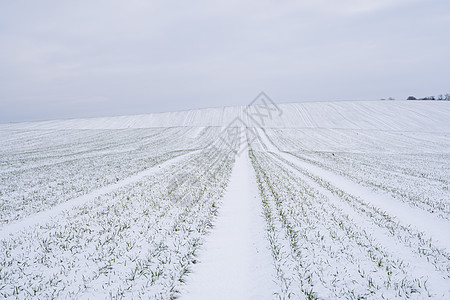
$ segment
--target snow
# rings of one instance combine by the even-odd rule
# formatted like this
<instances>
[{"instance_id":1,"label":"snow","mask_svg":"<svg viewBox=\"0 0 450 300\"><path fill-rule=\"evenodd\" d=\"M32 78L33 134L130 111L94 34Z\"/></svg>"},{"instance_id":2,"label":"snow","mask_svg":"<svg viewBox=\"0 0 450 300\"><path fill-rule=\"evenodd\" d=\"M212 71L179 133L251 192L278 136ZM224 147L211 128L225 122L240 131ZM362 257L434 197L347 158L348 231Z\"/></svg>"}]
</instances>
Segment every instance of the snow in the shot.
<instances>
[{"instance_id":1,"label":"snow","mask_svg":"<svg viewBox=\"0 0 450 300\"><path fill-rule=\"evenodd\" d=\"M266 114L263 126L259 126L246 106L226 107L144 115L0 124L0 296L24 298L111 298L194 299L359 298L380 299L385 298L450 299L450 193L450 102L416 101L342 101L336 102L278 104L279 113ZM240 131L240 141L225 135L230 124Z\"/></svg>"},{"instance_id":2,"label":"snow","mask_svg":"<svg viewBox=\"0 0 450 300\"><path fill-rule=\"evenodd\" d=\"M389 195L385 193L377 193L335 173L324 169L310 163L303 161L292 155L282 152L268 139L266 134L260 129L258 131L262 141L270 152L276 153L287 160L292 162L298 166L332 183L337 187L351 194L362 198L367 202L376 206L394 216L404 223L410 226L419 228L429 236L433 238L440 248L443 248L450 252L450 235L448 235L447 229L450 228L450 221L437 218L429 213L416 207L412 207L394 199Z\"/></svg>"},{"instance_id":3,"label":"snow","mask_svg":"<svg viewBox=\"0 0 450 300\"><path fill-rule=\"evenodd\" d=\"M275 277L268 243L265 237L265 227L260 202L258 197L256 184L247 153L245 152L237 157L230 180L228 188L221 202L219 215L199 256L200 263L192 267L192 273L186 279L187 286L182 294L181 300L198 299L271 299L275 290L274 281Z\"/></svg>"},{"instance_id":4,"label":"snow","mask_svg":"<svg viewBox=\"0 0 450 300\"><path fill-rule=\"evenodd\" d=\"M180 161L183 156L178 156L176 158L166 161L159 165L153 167L112 184L105 186L80 197L73 198L69 200L44 211L37 213L1 227L0 236L0 240L8 237L28 228L37 226L44 223L60 214L73 209L78 206L81 206L87 202L91 201L100 196L111 192L120 188L137 182L148 176L149 176L161 171L161 168L165 168L169 165L175 164Z\"/></svg>"},{"instance_id":5,"label":"snow","mask_svg":"<svg viewBox=\"0 0 450 300\"><path fill-rule=\"evenodd\" d=\"M289 103L277 105L282 115L273 115L265 119L265 127L274 128L326 128L378 130L427 132L450 132L450 103L443 101L428 102L414 101L340 101L332 102ZM121 129L184 126L194 127L217 126L227 126L237 117L249 126L254 126L250 120L250 116L246 112L246 106L213 108L152 114L97 118L42 121L4 124L0 124L0 130L7 129L27 129L31 130L44 129Z\"/></svg>"},{"instance_id":6,"label":"snow","mask_svg":"<svg viewBox=\"0 0 450 300\"><path fill-rule=\"evenodd\" d=\"M450 253L450 236L447 229L450 228L450 221L440 219L418 208L412 207L394 199L386 193L376 193L369 189L353 182L341 176L300 160L288 154L281 154L282 157L294 163L304 169L332 183L337 187L355 196L360 197L365 201L385 211L394 216L402 222L416 228L419 228L429 236L433 238L440 248L446 249Z\"/></svg>"}]
</instances>

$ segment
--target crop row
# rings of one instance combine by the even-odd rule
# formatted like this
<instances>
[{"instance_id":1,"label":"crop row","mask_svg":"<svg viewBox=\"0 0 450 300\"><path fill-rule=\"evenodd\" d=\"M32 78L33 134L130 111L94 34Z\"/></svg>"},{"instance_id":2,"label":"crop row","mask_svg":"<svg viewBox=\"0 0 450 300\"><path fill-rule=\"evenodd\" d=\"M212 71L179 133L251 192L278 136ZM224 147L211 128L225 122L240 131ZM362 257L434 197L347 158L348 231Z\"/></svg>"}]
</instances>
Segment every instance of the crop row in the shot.
<instances>
[{"instance_id":1,"label":"crop row","mask_svg":"<svg viewBox=\"0 0 450 300\"><path fill-rule=\"evenodd\" d=\"M364 199L355 196L335 186L330 182L322 178L311 173L304 169L300 168L293 163L276 154L274 154L278 159L314 181L347 203L360 215L370 219L373 223L380 227L385 229L388 234L395 238L430 263L433 264L435 269L443 272L446 276L450 278L450 254L436 246L433 240L420 231L406 224L402 224L396 217L391 215L375 206L364 201Z\"/></svg>"},{"instance_id":2,"label":"crop row","mask_svg":"<svg viewBox=\"0 0 450 300\"><path fill-rule=\"evenodd\" d=\"M43 226L25 231L0 243L0 295L22 299L31 297L42 298L87 298L125 298L166 299L176 297L178 289L191 265L196 263L195 252L201 244L205 234L211 226L219 205L219 200L226 187L234 161L235 153L229 149L221 147L185 157L180 163L171 165L152 176L99 197L54 219ZM191 179L173 186L173 178L187 173ZM179 195L190 194L189 198L172 197L175 192Z\"/></svg>"},{"instance_id":3,"label":"crop row","mask_svg":"<svg viewBox=\"0 0 450 300\"><path fill-rule=\"evenodd\" d=\"M0 173L16 171L57 164L68 161L92 157L100 157L107 154L132 152L136 154L143 152L153 152L162 153L171 151L202 148L217 136L219 128L207 127L198 129L182 127L168 128L135 129L129 130L59 130L55 131L39 130L31 137L25 134L29 131L13 131L8 134L1 135L2 147L0 151Z\"/></svg>"},{"instance_id":4,"label":"crop row","mask_svg":"<svg viewBox=\"0 0 450 300\"><path fill-rule=\"evenodd\" d=\"M117 133L116 140L108 135L101 143L96 140L92 142L90 153L83 151L84 146L89 148L89 144L79 147L76 153L66 154L62 158L59 148L61 143L50 144L48 148L50 153L43 157L45 151L33 155L10 161L11 164L18 164L19 160L22 168L6 172L7 167L3 166L0 173L0 197L2 205L0 211L0 225L8 223L47 209L57 204L88 193L103 186L111 184L154 166L160 163L199 148L204 147L214 138L214 134L217 130L204 130L199 134L180 129L172 129L172 134L166 130L139 130L129 133L133 138L125 138L126 145L122 139L121 132ZM18 154L11 153L3 156L14 158ZM164 133L169 134L164 138L160 134ZM87 135L92 133L89 131L82 131ZM36 161L41 162L36 167ZM193 142L196 136L198 141ZM63 149L68 147L65 143ZM132 144L130 139L135 140Z\"/></svg>"},{"instance_id":5,"label":"crop row","mask_svg":"<svg viewBox=\"0 0 450 300\"><path fill-rule=\"evenodd\" d=\"M374 190L388 193L396 199L424 210L441 218L450 220L450 167L448 163L450 156L450 142L446 135L438 133L430 134L403 132L396 132L352 130L323 129L314 131L303 129L264 129L264 133L270 141L281 151L288 152L307 162L337 173Z\"/></svg>"},{"instance_id":6,"label":"crop row","mask_svg":"<svg viewBox=\"0 0 450 300\"><path fill-rule=\"evenodd\" d=\"M416 153L431 154L450 153L450 140L447 133L433 132L401 131L393 131L350 129L314 128L264 128L266 134L280 150L284 151L329 152L370 153L398 154L403 153L418 154Z\"/></svg>"},{"instance_id":7,"label":"crop row","mask_svg":"<svg viewBox=\"0 0 450 300\"><path fill-rule=\"evenodd\" d=\"M267 225L267 232L278 276L280 289L278 293L280 298L303 297L311 299L364 298L424 297L434 294L428 289L426 277L414 276L414 267L405 262L401 257L363 227L329 198L290 171L294 166L263 152L250 150L250 157L255 170ZM402 241L407 238L412 238L412 246L427 246L420 242L430 243L418 233L412 232L391 220L380 220L383 216L369 214L381 213L359 203L353 206L358 213L368 212L364 217L380 225L384 222L396 226L392 234L399 234ZM435 266L445 274L449 273L444 259L448 259L445 253L440 253L438 249L428 247L423 249L423 255L434 261ZM347 195L337 194L340 198ZM350 203L357 199L348 199ZM357 210L359 204L361 209Z\"/></svg>"},{"instance_id":8,"label":"crop row","mask_svg":"<svg viewBox=\"0 0 450 300\"><path fill-rule=\"evenodd\" d=\"M294 155L298 158L317 165L324 169L331 170L358 183L376 190L386 192L396 199L427 211L443 219L450 220L450 183L448 179L450 175L450 168L447 163L450 155L424 154L411 155L407 154L364 154L342 153L303 153L295 152Z\"/></svg>"}]
</instances>

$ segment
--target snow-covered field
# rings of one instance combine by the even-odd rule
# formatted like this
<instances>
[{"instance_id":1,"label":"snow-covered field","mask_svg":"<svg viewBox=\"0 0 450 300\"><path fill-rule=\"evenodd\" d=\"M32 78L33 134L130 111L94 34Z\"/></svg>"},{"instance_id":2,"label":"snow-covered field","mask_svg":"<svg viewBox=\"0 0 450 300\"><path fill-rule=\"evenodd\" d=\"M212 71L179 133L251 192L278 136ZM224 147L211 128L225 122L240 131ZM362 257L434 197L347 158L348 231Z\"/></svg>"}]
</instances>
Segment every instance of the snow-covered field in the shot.
<instances>
[{"instance_id":1,"label":"snow-covered field","mask_svg":"<svg viewBox=\"0 0 450 300\"><path fill-rule=\"evenodd\" d=\"M247 107L231 107L149 115L4 124L0 125L0 295L8 298L29 299L59 298L84 299L134 298L155 299L334 299L450 298L450 102L351 101L335 102L281 104L277 112L260 110L257 119Z\"/></svg>"}]
</instances>

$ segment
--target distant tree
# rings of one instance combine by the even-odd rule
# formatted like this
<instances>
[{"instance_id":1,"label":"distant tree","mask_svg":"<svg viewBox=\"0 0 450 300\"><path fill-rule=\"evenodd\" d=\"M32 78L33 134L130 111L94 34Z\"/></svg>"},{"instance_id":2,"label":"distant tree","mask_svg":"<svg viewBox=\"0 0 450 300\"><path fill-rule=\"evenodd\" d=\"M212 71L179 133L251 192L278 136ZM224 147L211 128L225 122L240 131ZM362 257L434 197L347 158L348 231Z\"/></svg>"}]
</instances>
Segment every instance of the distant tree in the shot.
<instances>
[{"instance_id":1,"label":"distant tree","mask_svg":"<svg viewBox=\"0 0 450 300\"><path fill-rule=\"evenodd\" d=\"M389 97L388 100L395 100L395 98L391 97Z\"/></svg>"},{"instance_id":2,"label":"distant tree","mask_svg":"<svg viewBox=\"0 0 450 300\"><path fill-rule=\"evenodd\" d=\"M429 96L425 97L417 98L413 96L410 96L406 99L409 100L437 100L446 101L450 101L450 94L448 93L444 94L446 95L441 94L437 96Z\"/></svg>"},{"instance_id":3,"label":"distant tree","mask_svg":"<svg viewBox=\"0 0 450 300\"><path fill-rule=\"evenodd\" d=\"M420 98L420 100L435 100L435 97L433 96L430 96L426 97Z\"/></svg>"}]
</instances>

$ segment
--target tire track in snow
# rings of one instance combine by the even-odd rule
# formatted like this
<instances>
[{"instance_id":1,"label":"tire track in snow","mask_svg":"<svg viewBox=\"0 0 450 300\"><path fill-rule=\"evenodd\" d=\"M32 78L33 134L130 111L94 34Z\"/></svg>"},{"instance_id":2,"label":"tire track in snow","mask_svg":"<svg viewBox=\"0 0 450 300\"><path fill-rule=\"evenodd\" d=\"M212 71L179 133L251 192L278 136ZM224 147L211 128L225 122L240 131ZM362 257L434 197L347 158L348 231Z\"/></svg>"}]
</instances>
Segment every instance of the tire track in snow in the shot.
<instances>
[{"instance_id":1,"label":"tire track in snow","mask_svg":"<svg viewBox=\"0 0 450 300\"><path fill-rule=\"evenodd\" d=\"M55 216L63 212L74 208L75 207L80 206L89 201L101 195L108 193L117 189L136 182L159 171L160 168L164 168L180 161L184 156L191 155L200 151L199 150L180 155L174 158L170 159L141 172L119 181L113 184L105 186L89 193L69 200L44 211L34 214L0 228L0 240L7 238L17 232L27 228L43 224Z\"/></svg>"},{"instance_id":2,"label":"tire track in snow","mask_svg":"<svg viewBox=\"0 0 450 300\"><path fill-rule=\"evenodd\" d=\"M417 207L413 207L400 201L385 193L377 193L342 176L323 169L310 163L305 162L296 157L291 154L285 153L279 153L280 156L293 163L300 168L305 170L315 176L317 176L349 194L362 199L368 204L380 209L399 220L401 224L409 226L423 232L428 236L432 238L439 248L444 248L450 253L450 237L448 234L448 228L450 228L450 222L439 218Z\"/></svg>"},{"instance_id":3,"label":"tire track in snow","mask_svg":"<svg viewBox=\"0 0 450 300\"><path fill-rule=\"evenodd\" d=\"M335 206L339 208L368 232L388 251L408 264L411 273L418 278L426 277L429 281L429 287L436 297L444 299L450 292L448 285L449 278L444 265L440 265L438 270L437 266L432 264L424 257L420 255L411 248L401 243L393 236L389 235L387 228L382 228L375 224L369 219L361 215L348 203L341 199L331 191L322 186L307 175L316 176L342 190L348 194L362 199L367 203L383 210L399 220L401 224L406 224L423 232L433 239L433 243L439 248L444 249L448 254L450 247L450 239L446 233L446 229L450 227L449 222L435 217L419 209L404 204L387 195L376 193L346 178L312 164L303 161L291 154L280 151L263 130L258 129L259 143L266 144L266 148L274 159L291 172L303 180L309 185L327 197ZM305 170L306 174L301 173L297 168Z\"/></svg>"},{"instance_id":4,"label":"tire track in snow","mask_svg":"<svg viewBox=\"0 0 450 300\"><path fill-rule=\"evenodd\" d=\"M361 215L350 205L331 192L309 177L285 162L275 155L272 154L272 157L292 174L303 181L308 185L329 199L330 203L352 219L355 224L376 239L381 246L395 258L399 258L407 264L409 272L416 278L422 278L425 276L428 280L428 286L432 292L440 296L450 294L449 283L446 272L439 271L423 257L414 252L410 247L398 242L394 236L390 235L388 229L377 226L370 219Z\"/></svg>"},{"instance_id":5,"label":"tire track in snow","mask_svg":"<svg viewBox=\"0 0 450 300\"><path fill-rule=\"evenodd\" d=\"M333 172L325 170L311 163L303 161L291 154L280 151L260 129L258 132L262 138L259 140L266 144L268 150L279 155L285 159L293 163L300 168L331 183L338 188L355 197L359 197L369 204L374 206L397 218L401 224L408 225L424 233L433 239L435 244L440 248L444 248L448 252L450 252L450 237L448 234L448 228L450 228L450 222L437 218L429 213L418 208L412 207L393 198L389 195L375 192Z\"/></svg>"},{"instance_id":6,"label":"tire track in snow","mask_svg":"<svg viewBox=\"0 0 450 300\"><path fill-rule=\"evenodd\" d=\"M268 243L266 236L265 224L262 214L261 202L258 195L255 175L252 171L249 158L246 150L237 157L232 173L229 185L219 210L219 214L213 228L204 245L204 249L199 254L200 263L193 267L193 273L186 278L186 286L181 292L181 299L266 299L273 299L273 294L277 289L273 280L276 278Z\"/></svg>"}]
</instances>

